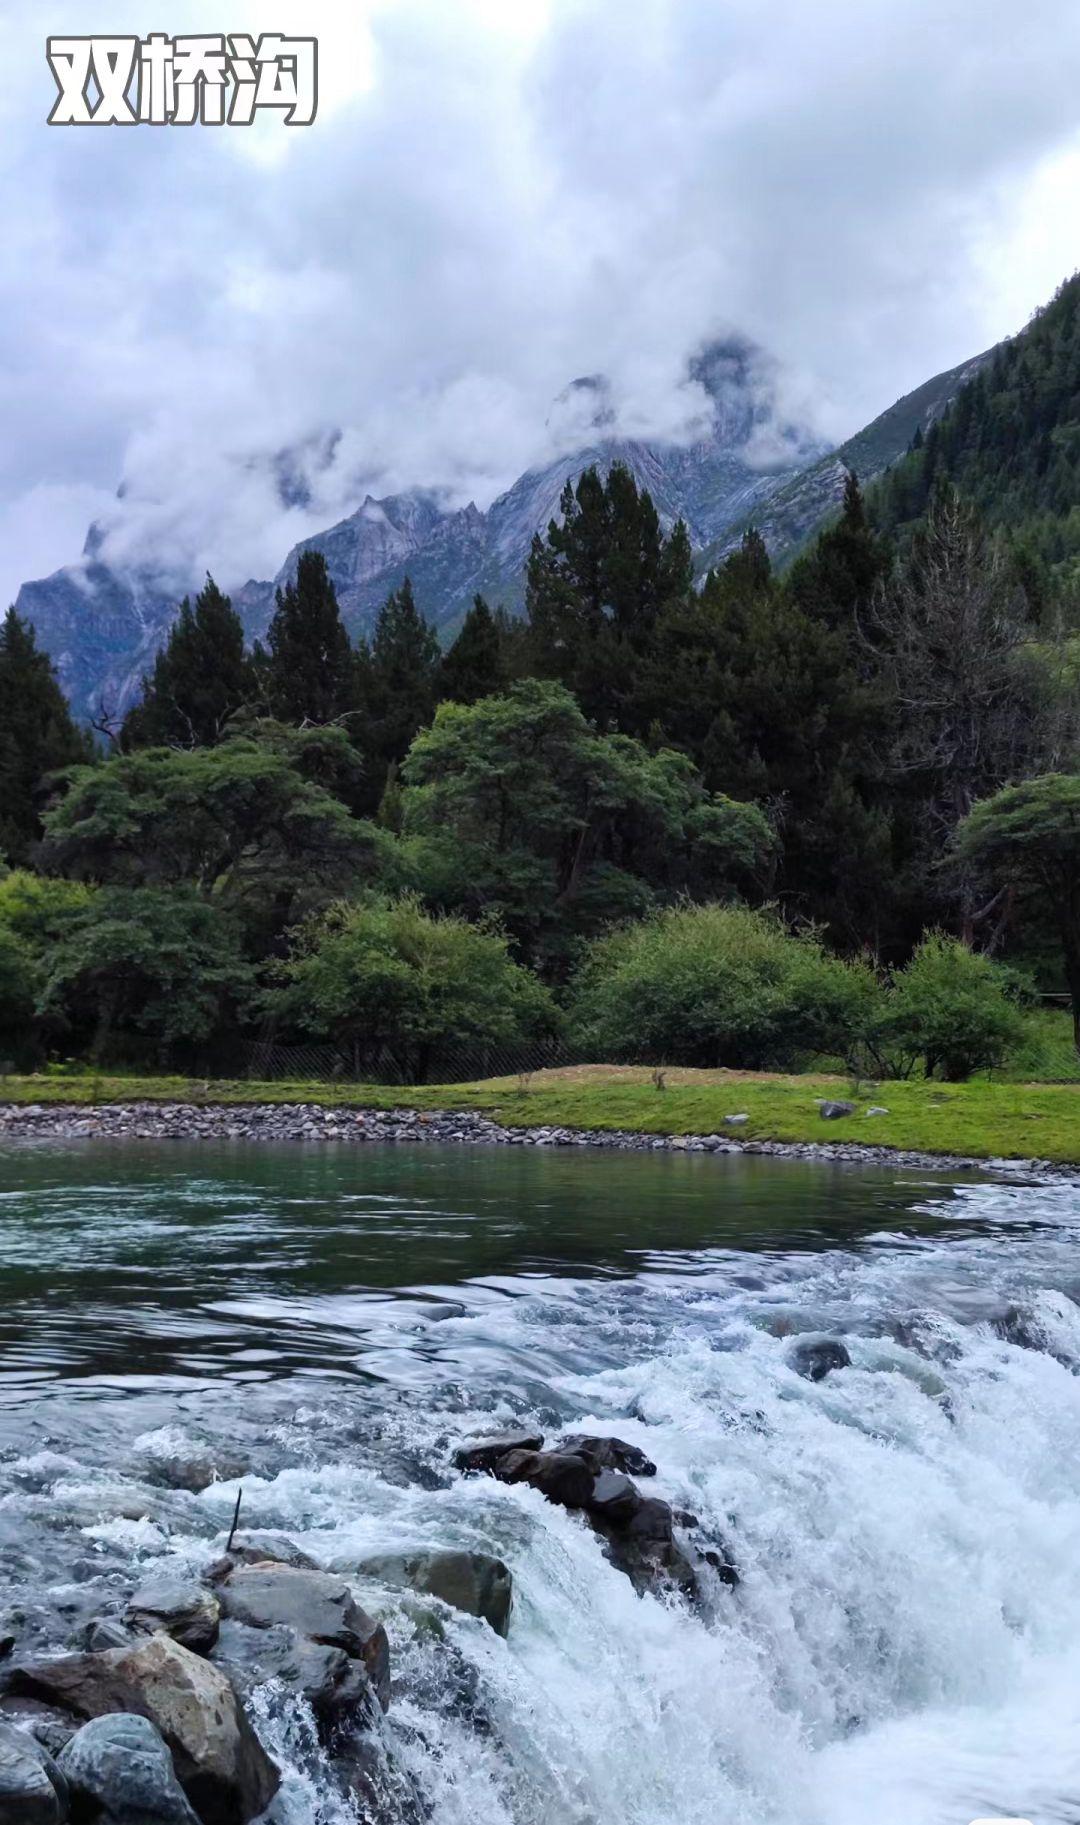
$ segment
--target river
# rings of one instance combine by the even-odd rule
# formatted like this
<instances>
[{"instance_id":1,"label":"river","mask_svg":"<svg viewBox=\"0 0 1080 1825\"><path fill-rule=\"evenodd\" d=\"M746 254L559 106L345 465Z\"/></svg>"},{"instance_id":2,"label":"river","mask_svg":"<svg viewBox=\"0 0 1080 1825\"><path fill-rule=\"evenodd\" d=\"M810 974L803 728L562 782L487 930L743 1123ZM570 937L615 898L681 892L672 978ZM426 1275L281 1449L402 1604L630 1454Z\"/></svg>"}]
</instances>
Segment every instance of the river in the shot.
<instances>
[{"instance_id":1,"label":"river","mask_svg":"<svg viewBox=\"0 0 1080 1825\"><path fill-rule=\"evenodd\" d=\"M502 1555L516 1592L508 1639L449 1611L436 1653L399 1597L359 1584L360 1599L388 1625L396 1675L386 1741L437 1825L958 1825L982 1816L1017 1815L1041 1825L1080 1819L1080 1185L748 1158L486 1148L17 1143L0 1150L0 1605L130 1583L157 1568L199 1569L220 1545L241 1487L245 1524L287 1531L323 1566L347 1572L377 1552L458 1545ZM519 1424L619 1434L659 1466L653 1489L730 1549L741 1581L702 1608L637 1595L583 1520L529 1490L452 1472L453 1446L469 1433ZM347 1825L354 1816L330 1782L298 1706L268 1692L257 1725L287 1774L272 1817L283 1825ZM843 1338L852 1362L816 1384L793 1372L792 1338L803 1331ZM204 1457L221 1479L198 1491L177 1486L176 1464Z\"/></svg>"}]
</instances>

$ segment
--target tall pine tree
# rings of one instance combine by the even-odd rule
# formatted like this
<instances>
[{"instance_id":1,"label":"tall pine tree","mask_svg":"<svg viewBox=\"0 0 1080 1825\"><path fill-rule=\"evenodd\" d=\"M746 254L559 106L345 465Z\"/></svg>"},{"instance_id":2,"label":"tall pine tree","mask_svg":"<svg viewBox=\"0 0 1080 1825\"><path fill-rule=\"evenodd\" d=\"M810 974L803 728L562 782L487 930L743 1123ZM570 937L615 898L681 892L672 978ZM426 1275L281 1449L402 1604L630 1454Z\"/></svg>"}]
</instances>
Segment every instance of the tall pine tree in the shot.
<instances>
[{"instance_id":1,"label":"tall pine tree","mask_svg":"<svg viewBox=\"0 0 1080 1825\"><path fill-rule=\"evenodd\" d=\"M477 594L456 638L442 659L438 679L438 698L466 704L471 704L502 689L508 680L508 672L503 651L502 630L499 622L482 596Z\"/></svg>"},{"instance_id":2,"label":"tall pine tree","mask_svg":"<svg viewBox=\"0 0 1080 1825\"><path fill-rule=\"evenodd\" d=\"M431 723L439 695L441 656L437 635L417 607L410 579L406 576L400 588L390 594L379 613L370 644L361 641L356 656L358 691L362 707L358 738L363 751L367 778L364 809L373 813L379 806L385 787L420 729Z\"/></svg>"},{"instance_id":3,"label":"tall pine tree","mask_svg":"<svg viewBox=\"0 0 1080 1825\"><path fill-rule=\"evenodd\" d=\"M209 576L193 605L185 598L165 644L144 684L143 699L125 718L122 741L124 747L149 746L195 747L214 745L227 731L232 717L252 696L254 687L250 662L245 656L243 626L230 601Z\"/></svg>"},{"instance_id":4,"label":"tall pine tree","mask_svg":"<svg viewBox=\"0 0 1080 1825\"><path fill-rule=\"evenodd\" d=\"M33 627L11 608L0 626L0 854L14 862L24 862L41 834L40 814L48 794L47 777L54 770L93 759L90 738L75 726L48 656L37 648Z\"/></svg>"},{"instance_id":5,"label":"tall pine tree","mask_svg":"<svg viewBox=\"0 0 1080 1825\"><path fill-rule=\"evenodd\" d=\"M640 653L650 641L657 617L668 603L683 598L692 587L692 559L686 527L680 522L665 539L654 504L625 465L614 464L604 482L595 467L584 472L576 484L567 483L560 500L559 519L551 521L546 537L535 536L528 564L526 593L530 668L540 676L558 679L570 688L589 717L604 726L626 727Z\"/></svg>"},{"instance_id":6,"label":"tall pine tree","mask_svg":"<svg viewBox=\"0 0 1080 1825\"><path fill-rule=\"evenodd\" d=\"M275 719L296 725L329 723L358 709L357 663L342 621L335 590L322 553L312 549L300 554L295 579L277 592L275 612L268 632L268 652L262 664L268 708Z\"/></svg>"}]
</instances>

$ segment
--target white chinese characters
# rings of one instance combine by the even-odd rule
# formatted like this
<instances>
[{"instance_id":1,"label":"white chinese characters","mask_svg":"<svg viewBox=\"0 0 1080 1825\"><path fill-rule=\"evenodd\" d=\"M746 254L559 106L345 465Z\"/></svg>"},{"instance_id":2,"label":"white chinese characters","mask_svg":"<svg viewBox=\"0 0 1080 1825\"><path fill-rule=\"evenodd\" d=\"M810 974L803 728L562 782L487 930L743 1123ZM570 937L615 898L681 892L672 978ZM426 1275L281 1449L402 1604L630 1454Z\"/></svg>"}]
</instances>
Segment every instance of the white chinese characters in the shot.
<instances>
[{"instance_id":1,"label":"white chinese characters","mask_svg":"<svg viewBox=\"0 0 1080 1825\"><path fill-rule=\"evenodd\" d=\"M46 43L47 60L59 92L47 122L51 125L251 125L258 111L277 112L287 125L308 125L315 119L317 108L317 39L264 32L257 40L246 34L169 35L155 32L144 39L117 36L49 37Z\"/></svg>"}]
</instances>

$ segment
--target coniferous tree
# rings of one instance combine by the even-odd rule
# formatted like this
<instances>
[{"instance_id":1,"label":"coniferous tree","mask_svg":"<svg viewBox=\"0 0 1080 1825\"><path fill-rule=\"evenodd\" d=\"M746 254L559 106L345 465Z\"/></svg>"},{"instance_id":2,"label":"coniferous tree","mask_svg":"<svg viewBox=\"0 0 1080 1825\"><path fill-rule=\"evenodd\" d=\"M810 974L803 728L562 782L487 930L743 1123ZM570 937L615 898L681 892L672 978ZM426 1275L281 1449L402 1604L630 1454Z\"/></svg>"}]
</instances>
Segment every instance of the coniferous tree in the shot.
<instances>
[{"instance_id":1,"label":"coniferous tree","mask_svg":"<svg viewBox=\"0 0 1080 1825\"><path fill-rule=\"evenodd\" d=\"M530 670L566 684L589 716L604 726L627 727L639 656L651 639L658 615L667 603L685 595L692 587L692 560L687 530L681 522L665 538L654 504L625 465L614 464L605 482L594 467L584 472L575 485L567 482L560 500L560 518L551 522L545 537L534 537L527 570L526 605L528 618Z\"/></svg>"},{"instance_id":2,"label":"coniferous tree","mask_svg":"<svg viewBox=\"0 0 1080 1825\"><path fill-rule=\"evenodd\" d=\"M91 739L76 727L48 656L37 648L34 629L11 608L0 626L0 854L13 861L23 861L41 834L40 814L47 796L47 778L52 771L92 759Z\"/></svg>"},{"instance_id":3,"label":"coniferous tree","mask_svg":"<svg viewBox=\"0 0 1080 1825\"><path fill-rule=\"evenodd\" d=\"M364 705L362 742L369 769L370 809L378 805L391 768L401 763L416 733L431 722L437 701L441 658L437 635L417 607L410 579L406 576L400 588L390 594L379 613L370 644L360 646L357 657L359 688Z\"/></svg>"},{"instance_id":4,"label":"coniferous tree","mask_svg":"<svg viewBox=\"0 0 1080 1825\"><path fill-rule=\"evenodd\" d=\"M144 684L143 700L126 717L121 742L126 747L161 745L180 747L209 746L222 738L237 710L251 699L254 687L250 661L245 657L243 626L230 601L209 576L193 605L185 598L165 644Z\"/></svg>"},{"instance_id":5,"label":"coniferous tree","mask_svg":"<svg viewBox=\"0 0 1080 1825\"><path fill-rule=\"evenodd\" d=\"M857 477L850 470L846 478L842 509L839 519L822 533L811 550L792 566L789 582L792 597L805 612L829 625L853 633L855 620L868 607L889 571L889 555L886 545L871 526Z\"/></svg>"},{"instance_id":6,"label":"coniferous tree","mask_svg":"<svg viewBox=\"0 0 1080 1825\"><path fill-rule=\"evenodd\" d=\"M280 721L296 724L327 723L356 711L358 699L356 664L323 553L312 549L300 554L295 579L277 592L275 612L268 632L268 651L263 669L269 712Z\"/></svg>"},{"instance_id":7,"label":"coniferous tree","mask_svg":"<svg viewBox=\"0 0 1080 1825\"><path fill-rule=\"evenodd\" d=\"M456 638L443 657L438 675L438 695L440 699L470 704L503 688L508 676L504 661L500 625L482 595L477 595Z\"/></svg>"}]
</instances>

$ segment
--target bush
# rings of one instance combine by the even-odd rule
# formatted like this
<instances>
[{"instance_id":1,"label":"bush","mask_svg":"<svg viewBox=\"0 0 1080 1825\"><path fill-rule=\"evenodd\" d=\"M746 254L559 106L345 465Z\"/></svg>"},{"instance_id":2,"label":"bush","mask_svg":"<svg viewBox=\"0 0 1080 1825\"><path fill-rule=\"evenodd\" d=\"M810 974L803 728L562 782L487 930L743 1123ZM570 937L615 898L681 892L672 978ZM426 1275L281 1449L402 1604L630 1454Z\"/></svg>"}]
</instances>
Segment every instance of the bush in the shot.
<instances>
[{"instance_id":1,"label":"bush","mask_svg":"<svg viewBox=\"0 0 1080 1825\"><path fill-rule=\"evenodd\" d=\"M577 1041L599 1059L749 1069L794 1067L817 1051L848 1054L877 1020L881 993L869 967L827 956L815 934L792 935L776 916L733 906L705 904L668 909L598 940L590 947L574 985L573 1009Z\"/></svg>"},{"instance_id":2,"label":"bush","mask_svg":"<svg viewBox=\"0 0 1080 1825\"><path fill-rule=\"evenodd\" d=\"M1016 976L947 934L930 933L916 950L909 964L895 975L882 1020L880 1042L895 1071L903 1073L920 1059L925 1076L961 1082L976 1072L997 1066L1025 1039L1026 1023L1015 999L1018 989Z\"/></svg>"},{"instance_id":3,"label":"bush","mask_svg":"<svg viewBox=\"0 0 1080 1825\"><path fill-rule=\"evenodd\" d=\"M91 1055L97 1062L135 1035L150 1037L166 1045L204 1041L234 1018L251 993L251 971L241 955L237 931L230 917L186 887L171 888L100 888L69 914L43 960L37 1012L79 1035L92 1035Z\"/></svg>"},{"instance_id":4,"label":"bush","mask_svg":"<svg viewBox=\"0 0 1080 1825\"><path fill-rule=\"evenodd\" d=\"M440 1045L509 1042L554 1031L557 1015L548 993L530 971L512 962L504 937L479 929L458 916L434 917L413 896L396 900L341 904L297 933L295 954L277 970L283 984L265 996L266 1009L310 1035L364 1048L385 1046L407 1079L424 1082L433 1050Z\"/></svg>"}]
</instances>

